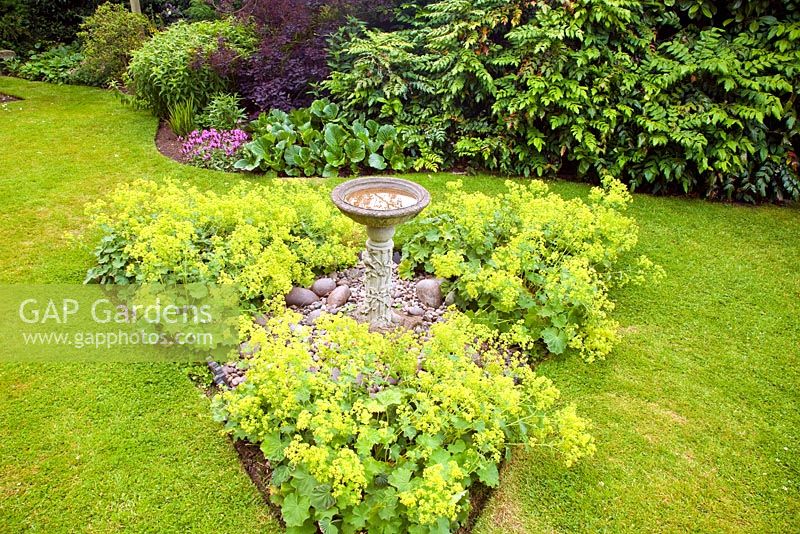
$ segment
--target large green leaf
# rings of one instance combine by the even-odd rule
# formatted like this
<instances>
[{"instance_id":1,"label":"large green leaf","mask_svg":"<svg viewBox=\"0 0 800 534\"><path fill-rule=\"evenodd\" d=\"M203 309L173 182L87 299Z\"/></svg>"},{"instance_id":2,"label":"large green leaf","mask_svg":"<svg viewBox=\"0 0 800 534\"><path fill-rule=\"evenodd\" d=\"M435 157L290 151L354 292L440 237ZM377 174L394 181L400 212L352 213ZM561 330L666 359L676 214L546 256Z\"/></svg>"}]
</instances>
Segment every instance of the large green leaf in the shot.
<instances>
[{"instance_id":1,"label":"large green leaf","mask_svg":"<svg viewBox=\"0 0 800 534\"><path fill-rule=\"evenodd\" d=\"M278 432L272 432L265 435L262 440L260 447L266 458L272 462L278 462L283 460L285 445L282 441Z\"/></svg>"},{"instance_id":2,"label":"large green leaf","mask_svg":"<svg viewBox=\"0 0 800 534\"><path fill-rule=\"evenodd\" d=\"M351 163L357 163L363 161L366 156L366 148L364 144L361 140L353 138L353 139L348 140L344 147L345 154L346 154Z\"/></svg>"},{"instance_id":3,"label":"large green leaf","mask_svg":"<svg viewBox=\"0 0 800 534\"><path fill-rule=\"evenodd\" d=\"M496 465L489 461L487 461L476 471L480 481L490 487L496 487L499 482L499 473Z\"/></svg>"},{"instance_id":4,"label":"large green leaf","mask_svg":"<svg viewBox=\"0 0 800 534\"><path fill-rule=\"evenodd\" d=\"M354 121L352 125L352 130L355 137L366 143L369 139L369 131L362 125L360 121Z\"/></svg>"},{"instance_id":5,"label":"large green leaf","mask_svg":"<svg viewBox=\"0 0 800 534\"><path fill-rule=\"evenodd\" d=\"M321 118L324 116L324 109L327 101L321 100L314 100L309 108L310 112L314 115Z\"/></svg>"},{"instance_id":6,"label":"large green leaf","mask_svg":"<svg viewBox=\"0 0 800 534\"><path fill-rule=\"evenodd\" d=\"M306 145L310 145L314 142L322 138L322 134L317 130L313 128L309 128L301 131L301 137L303 141Z\"/></svg>"},{"instance_id":7,"label":"large green leaf","mask_svg":"<svg viewBox=\"0 0 800 534\"><path fill-rule=\"evenodd\" d=\"M403 171L407 169L406 160L402 155L395 155L390 161L390 165L393 170L399 171Z\"/></svg>"},{"instance_id":8,"label":"large green leaf","mask_svg":"<svg viewBox=\"0 0 800 534\"><path fill-rule=\"evenodd\" d=\"M394 126L386 124L379 127L376 137L377 141L382 145L390 141L395 140L397 136L397 132Z\"/></svg>"},{"instance_id":9,"label":"large green leaf","mask_svg":"<svg viewBox=\"0 0 800 534\"><path fill-rule=\"evenodd\" d=\"M541 336L549 351L554 354L562 354L566 348L567 342L565 333L561 330L551 327L549 327L542 330Z\"/></svg>"},{"instance_id":10,"label":"large green leaf","mask_svg":"<svg viewBox=\"0 0 800 534\"><path fill-rule=\"evenodd\" d=\"M250 171L254 170L259 167L261 163L267 154L267 144L268 140L262 137L250 142L245 145L245 157L236 162L234 167L238 169Z\"/></svg>"},{"instance_id":11,"label":"large green leaf","mask_svg":"<svg viewBox=\"0 0 800 534\"><path fill-rule=\"evenodd\" d=\"M301 167L305 167L309 165L311 161L311 150L307 147L300 147L295 157L296 164Z\"/></svg>"},{"instance_id":12,"label":"large green leaf","mask_svg":"<svg viewBox=\"0 0 800 534\"><path fill-rule=\"evenodd\" d=\"M337 117L339 110L339 106L334 103L330 103L325 105L323 111L323 118L328 121L335 119Z\"/></svg>"},{"instance_id":13,"label":"large green leaf","mask_svg":"<svg viewBox=\"0 0 800 534\"><path fill-rule=\"evenodd\" d=\"M318 485L318 483L314 477L301 467L298 467L293 470L290 484L299 494L308 496L312 492L314 487Z\"/></svg>"},{"instance_id":14,"label":"large green leaf","mask_svg":"<svg viewBox=\"0 0 800 534\"><path fill-rule=\"evenodd\" d=\"M386 407L399 404L402 402L403 398L402 392L396 388L388 388L379 392L375 395L375 399L382 405Z\"/></svg>"},{"instance_id":15,"label":"large green leaf","mask_svg":"<svg viewBox=\"0 0 800 534\"><path fill-rule=\"evenodd\" d=\"M280 465L273 470L270 481L272 486L279 487L290 478L290 468L286 465Z\"/></svg>"},{"instance_id":16,"label":"large green leaf","mask_svg":"<svg viewBox=\"0 0 800 534\"><path fill-rule=\"evenodd\" d=\"M401 492L406 491L410 486L410 480L413 473L411 469L401 467L393 469L388 478L389 484Z\"/></svg>"},{"instance_id":17,"label":"large green leaf","mask_svg":"<svg viewBox=\"0 0 800 534\"><path fill-rule=\"evenodd\" d=\"M331 494L331 486L327 484L322 484L314 487L310 495L310 502L316 510L321 511L333 507L336 503L336 501Z\"/></svg>"},{"instance_id":18,"label":"large green leaf","mask_svg":"<svg viewBox=\"0 0 800 534\"><path fill-rule=\"evenodd\" d=\"M365 125L367 129L368 129L371 136L375 136L376 135L379 128L379 126L377 122L371 119L366 121Z\"/></svg>"},{"instance_id":19,"label":"large green leaf","mask_svg":"<svg viewBox=\"0 0 800 534\"><path fill-rule=\"evenodd\" d=\"M335 167L329 164L326 164L323 169L322 173L322 177L326 178L339 177L339 171L338 167Z\"/></svg>"},{"instance_id":20,"label":"large green leaf","mask_svg":"<svg viewBox=\"0 0 800 534\"><path fill-rule=\"evenodd\" d=\"M302 166L297 160L301 147L297 145L291 145L285 150L284 155L284 159L289 166Z\"/></svg>"},{"instance_id":21,"label":"large green leaf","mask_svg":"<svg viewBox=\"0 0 800 534\"><path fill-rule=\"evenodd\" d=\"M342 147L346 141L347 133L340 125L333 123L329 123L325 125L324 134L324 139L329 148L332 147Z\"/></svg>"},{"instance_id":22,"label":"large green leaf","mask_svg":"<svg viewBox=\"0 0 800 534\"><path fill-rule=\"evenodd\" d=\"M344 152L341 147L335 146L337 147L328 147L324 152L324 157L327 164L337 168L341 168L345 163L345 156Z\"/></svg>"},{"instance_id":23,"label":"large green leaf","mask_svg":"<svg viewBox=\"0 0 800 534\"><path fill-rule=\"evenodd\" d=\"M369 166L375 169L379 170L383 170L387 167L385 159L381 155L376 153L371 153L368 159Z\"/></svg>"},{"instance_id":24,"label":"large green leaf","mask_svg":"<svg viewBox=\"0 0 800 534\"><path fill-rule=\"evenodd\" d=\"M288 527L300 527L311 517L309 508L310 508L310 497L296 493L291 493L285 498L281 508L282 515L285 522Z\"/></svg>"}]
</instances>

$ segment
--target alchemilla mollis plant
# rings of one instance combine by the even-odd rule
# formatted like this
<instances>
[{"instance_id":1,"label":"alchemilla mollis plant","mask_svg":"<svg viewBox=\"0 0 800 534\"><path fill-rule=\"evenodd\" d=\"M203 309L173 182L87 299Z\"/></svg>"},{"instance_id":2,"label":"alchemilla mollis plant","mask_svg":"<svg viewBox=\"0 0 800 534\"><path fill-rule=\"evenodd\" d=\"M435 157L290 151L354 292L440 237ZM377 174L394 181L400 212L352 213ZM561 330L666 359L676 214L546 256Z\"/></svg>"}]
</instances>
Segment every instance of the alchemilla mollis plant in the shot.
<instances>
[{"instance_id":1,"label":"alchemilla mollis plant","mask_svg":"<svg viewBox=\"0 0 800 534\"><path fill-rule=\"evenodd\" d=\"M282 306L284 295L295 285L307 286L320 274L351 265L356 261L359 241L354 223L340 214L326 197L311 185L298 182L272 181L267 185L240 184L223 194L206 192L174 182L163 184L141 180L117 189L107 199L93 204L87 211L104 236L95 251L96 265L87 273L87 282L114 283L179 284L205 282L236 288L243 303Z\"/></svg>"},{"instance_id":2,"label":"alchemilla mollis plant","mask_svg":"<svg viewBox=\"0 0 800 534\"><path fill-rule=\"evenodd\" d=\"M499 329L507 341L531 350L540 345L557 355L571 349L588 361L605 357L612 349L618 325L609 315L615 305L608 295L609 288L632 282L641 283L658 280L662 271L645 257L631 258L627 255L636 245L638 229L634 220L623 214L632 197L620 181L608 179L604 188L593 188L586 203L579 199L566 200L549 192L547 185L539 180L523 184L507 181L508 192L497 196L464 192L459 181L448 184L449 194L444 201L436 203L426 214L399 228L403 246L403 261L400 266L401 275L411 277L415 271L424 271L446 279L445 290L452 291L456 304L476 320Z\"/></svg>"},{"instance_id":3,"label":"alchemilla mollis plant","mask_svg":"<svg viewBox=\"0 0 800 534\"><path fill-rule=\"evenodd\" d=\"M515 446L555 448L569 465L595 450L587 422L577 415L573 406L556 407L559 392L548 379L536 375L524 358L506 349L489 328L473 324L466 316L454 312L447 321L434 326L427 340L405 330L388 334L370 333L367 326L346 317L327 315L320 319L313 336L308 327L297 326L295 313L273 318L264 329L247 321L245 335L257 349L243 385L216 395L214 403L215 416L235 438L258 443L273 469L270 487L270 499L280 507L288 533L315 533L318 527L327 533L447 533L456 530L469 512L469 487L477 482L496 487L499 481L498 465Z\"/></svg>"}]
</instances>

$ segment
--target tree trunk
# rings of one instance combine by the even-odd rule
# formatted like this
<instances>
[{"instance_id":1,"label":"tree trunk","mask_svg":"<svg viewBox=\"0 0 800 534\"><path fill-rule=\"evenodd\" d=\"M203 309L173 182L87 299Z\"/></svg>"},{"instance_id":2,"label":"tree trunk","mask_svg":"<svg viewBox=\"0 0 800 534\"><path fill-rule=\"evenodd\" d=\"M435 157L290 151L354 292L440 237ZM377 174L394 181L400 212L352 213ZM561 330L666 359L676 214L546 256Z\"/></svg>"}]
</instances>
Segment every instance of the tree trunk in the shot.
<instances>
[{"instance_id":1,"label":"tree trunk","mask_svg":"<svg viewBox=\"0 0 800 534\"><path fill-rule=\"evenodd\" d=\"M131 12L141 14L141 7L140 0L130 0Z\"/></svg>"}]
</instances>

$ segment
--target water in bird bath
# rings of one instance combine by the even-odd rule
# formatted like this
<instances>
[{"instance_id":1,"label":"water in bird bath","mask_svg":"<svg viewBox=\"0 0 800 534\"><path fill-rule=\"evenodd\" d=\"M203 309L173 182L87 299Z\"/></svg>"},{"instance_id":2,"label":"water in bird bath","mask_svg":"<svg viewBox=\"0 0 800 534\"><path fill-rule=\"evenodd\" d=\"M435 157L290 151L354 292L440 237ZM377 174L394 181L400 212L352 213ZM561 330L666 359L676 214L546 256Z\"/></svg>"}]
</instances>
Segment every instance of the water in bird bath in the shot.
<instances>
[{"instance_id":1,"label":"water in bird bath","mask_svg":"<svg viewBox=\"0 0 800 534\"><path fill-rule=\"evenodd\" d=\"M351 192L344 197L345 202L353 206L365 209L381 211L400 209L412 206L420 201L417 198L400 189L371 187L356 190Z\"/></svg>"}]
</instances>

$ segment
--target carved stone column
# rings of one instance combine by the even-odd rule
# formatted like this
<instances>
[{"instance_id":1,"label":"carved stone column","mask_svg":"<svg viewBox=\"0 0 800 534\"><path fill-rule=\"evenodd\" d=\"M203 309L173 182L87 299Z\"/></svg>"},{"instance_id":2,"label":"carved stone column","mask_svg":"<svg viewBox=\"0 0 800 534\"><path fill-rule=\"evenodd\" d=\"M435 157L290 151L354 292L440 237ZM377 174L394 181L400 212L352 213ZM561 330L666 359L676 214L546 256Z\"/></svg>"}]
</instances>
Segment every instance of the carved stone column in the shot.
<instances>
[{"instance_id":1,"label":"carved stone column","mask_svg":"<svg viewBox=\"0 0 800 534\"><path fill-rule=\"evenodd\" d=\"M364 263L366 268L365 279L366 315L373 328L379 329L390 328L392 324L392 265L393 243L392 238L395 232L395 226L381 227L368 227L367 232L368 236L364 258Z\"/></svg>"},{"instance_id":2,"label":"carved stone column","mask_svg":"<svg viewBox=\"0 0 800 534\"><path fill-rule=\"evenodd\" d=\"M371 330L387 330L394 327L392 301L393 236L396 226L413 218L429 204L430 198L429 192L415 182L389 177L369 177L350 180L339 185L332 191L331 196L333 202L342 213L356 222L366 226L368 237L363 261L365 265L365 303L358 315L364 314L369 321Z\"/></svg>"}]
</instances>

